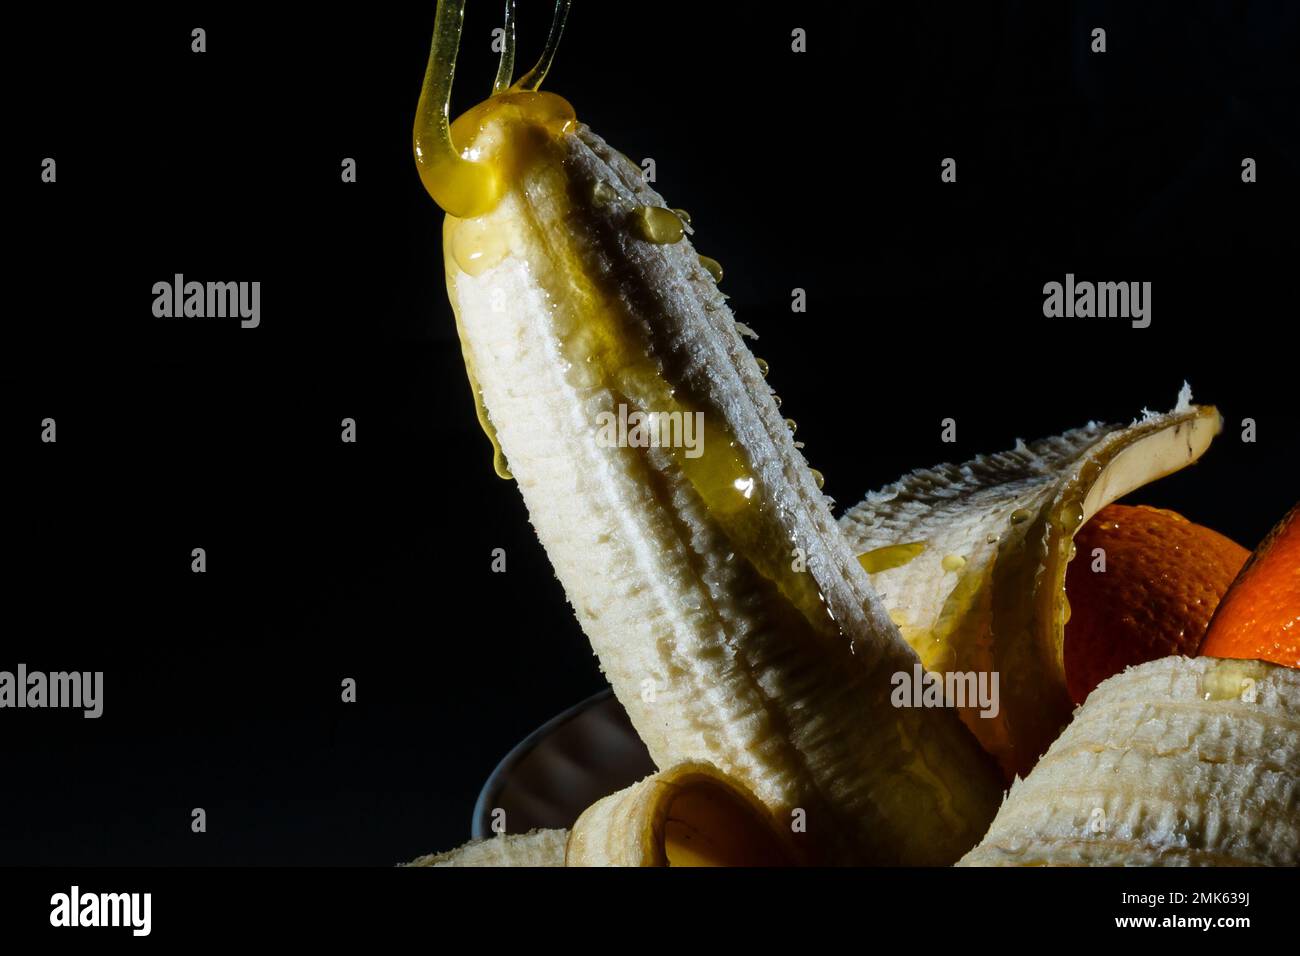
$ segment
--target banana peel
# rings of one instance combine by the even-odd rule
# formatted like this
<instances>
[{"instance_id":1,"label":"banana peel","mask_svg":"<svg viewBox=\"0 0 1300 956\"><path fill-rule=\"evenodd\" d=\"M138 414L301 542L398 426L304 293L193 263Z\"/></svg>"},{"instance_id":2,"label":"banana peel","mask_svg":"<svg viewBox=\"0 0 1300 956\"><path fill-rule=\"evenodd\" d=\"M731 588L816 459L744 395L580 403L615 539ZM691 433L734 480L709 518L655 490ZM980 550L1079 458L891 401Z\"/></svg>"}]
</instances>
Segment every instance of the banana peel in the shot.
<instances>
[{"instance_id":1,"label":"banana peel","mask_svg":"<svg viewBox=\"0 0 1300 956\"><path fill-rule=\"evenodd\" d=\"M1063 645L1068 603L1064 588L1067 563L1074 557L1073 534L1099 510L1124 494L1197 461L1223 426L1216 408L1191 404L1190 389L1185 385L1175 408L1166 414L1147 413L1127 427L1096 423L967 463L917 471L873 494L843 515L839 523L890 615L928 671L999 675L999 699L996 715L970 703L961 709L962 719L1010 777L1028 772L1070 718L1072 707L1066 688Z\"/></svg>"}]
</instances>

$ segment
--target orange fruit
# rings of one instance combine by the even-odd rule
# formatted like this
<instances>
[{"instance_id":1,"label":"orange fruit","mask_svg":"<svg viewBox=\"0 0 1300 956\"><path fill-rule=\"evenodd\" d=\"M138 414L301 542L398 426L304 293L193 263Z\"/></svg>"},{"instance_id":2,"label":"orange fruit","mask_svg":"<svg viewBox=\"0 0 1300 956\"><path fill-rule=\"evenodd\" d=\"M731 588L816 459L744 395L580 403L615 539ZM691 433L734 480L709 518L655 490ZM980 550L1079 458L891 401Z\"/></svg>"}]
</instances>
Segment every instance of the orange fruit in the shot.
<instances>
[{"instance_id":1,"label":"orange fruit","mask_svg":"<svg viewBox=\"0 0 1300 956\"><path fill-rule=\"evenodd\" d=\"M1216 606L1249 556L1249 551L1222 535L1167 509L1112 504L1102 509L1076 534L1077 556L1067 567L1066 592L1071 612L1065 628L1064 658L1068 692L1078 705L1098 683L1130 666L1170 655L1195 655ZM1104 566L1095 550L1099 548L1104 551Z\"/></svg>"},{"instance_id":2,"label":"orange fruit","mask_svg":"<svg viewBox=\"0 0 1300 956\"><path fill-rule=\"evenodd\" d=\"M1256 550L1229 589L1212 619L1200 649L1201 655L1228 658L1260 659L1292 667L1300 667L1300 504L1296 504L1269 534Z\"/></svg>"}]
</instances>

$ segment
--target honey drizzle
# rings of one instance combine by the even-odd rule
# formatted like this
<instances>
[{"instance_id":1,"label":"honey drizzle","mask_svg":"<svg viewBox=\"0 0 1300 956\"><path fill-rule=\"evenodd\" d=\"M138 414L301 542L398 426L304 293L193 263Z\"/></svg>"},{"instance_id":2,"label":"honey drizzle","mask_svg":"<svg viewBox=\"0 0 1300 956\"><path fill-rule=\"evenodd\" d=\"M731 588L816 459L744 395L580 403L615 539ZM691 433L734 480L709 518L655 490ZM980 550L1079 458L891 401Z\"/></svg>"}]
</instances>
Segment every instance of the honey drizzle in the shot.
<instances>
[{"instance_id":1,"label":"honey drizzle","mask_svg":"<svg viewBox=\"0 0 1300 956\"><path fill-rule=\"evenodd\" d=\"M515 61L516 43L515 14L515 0L506 0L503 33L503 45L497 73L493 85L493 95L506 92L511 85Z\"/></svg>"}]
</instances>

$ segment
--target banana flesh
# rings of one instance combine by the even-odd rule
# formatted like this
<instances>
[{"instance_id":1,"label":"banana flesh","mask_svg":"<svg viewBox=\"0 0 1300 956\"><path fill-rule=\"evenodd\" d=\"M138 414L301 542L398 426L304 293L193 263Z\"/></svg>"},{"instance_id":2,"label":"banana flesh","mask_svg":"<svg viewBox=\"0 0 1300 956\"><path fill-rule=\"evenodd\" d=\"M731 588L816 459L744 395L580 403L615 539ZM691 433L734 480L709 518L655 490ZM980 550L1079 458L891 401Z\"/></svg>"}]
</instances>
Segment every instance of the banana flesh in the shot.
<instances>
[{"instance_id":1,"label":"banana flesh","mask_svg":"<svg viewBox=\"0 0 1300 956\"><path fill-rule=\"evenodd\" d=\"M985 839L959 865L1262 865L1295 866L1300 863L1300 671L1263 662L1200 658L1169 657L1134 667L1101 683L1029 776L1015 783Z\"/></svg>"},{"instance_id":2,"label":"banana flesh","mask_svg":"<svg viewBox=\"0 0 1300 956\"><path fill-rule=\"evenodd\" d=\"M414 867L556 867L564 865L567 831L558 829L537 829L524 834L503 835L472 841L454 850L420 857L404 865Z\"/></svg>"},{"instance_id":3,"label":"banana flesh","mask_svg":"<svg viewBox=\"0 0 1300 956\"><path fill-rule=\"evenodd\" d=\"M1215 408L1193 405L1186 385L1176 408L1167 414L1147 414L1128 427L1095 424L970 462L917 471L867 498L840 518L844 534L860 558L891 617L930 671L999 674L999 703L997 715L980 716L978 705L962 708L962 718L1010 776L1027 773L1070 717L1072 708L1065 682L1063 645L1068 606L1064 589L1066 565L1074 557L1073 534L1102 507L1136 488L1196 461L1222 427Z\"/></svg>"},{"instance_id":4,"label":"banana flesh","mask_svg":"<svg viewBox=\"0 0 1300 956\"><path fill-rule=\"evenodd\" d=\"M488 156L510 144L510 180L494 209L470 219L447 218L444 230L448 288L469 369L540 539L621 703L659 766L705 761L732 775L780 817L806 814L809 854L827 862L951 863L977 841L996 809L1002 784L977 743L952 712L891 707L890 676L916 663L844 540L719 292L687 238L658 242L643 229L647 208L668 214L663 199L642 181L639 169L581 124L528 124L528 101L517 93L476 117L464 154ZM704 447L608 447L596 423L620 408L700 419Z\"/></svg>"}]
</instances>

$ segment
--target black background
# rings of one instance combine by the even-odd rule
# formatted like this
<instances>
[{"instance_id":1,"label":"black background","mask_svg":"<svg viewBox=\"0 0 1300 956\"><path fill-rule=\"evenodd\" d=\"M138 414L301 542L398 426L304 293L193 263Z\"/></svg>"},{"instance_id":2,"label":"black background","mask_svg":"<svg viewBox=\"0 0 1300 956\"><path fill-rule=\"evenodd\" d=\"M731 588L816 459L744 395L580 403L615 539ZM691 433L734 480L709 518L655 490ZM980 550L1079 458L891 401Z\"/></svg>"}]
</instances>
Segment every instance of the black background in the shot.
<instances>
[{"instance_id":1,"label":"black background","mask_svg":"<svg viewBox=\"0 0 1300 956\"><path fill-rule=\"evenodd\" d=\"M409 135L432 28L433 4L277 7L173 3L155 11L27 5L8 14L6 311L0 342L0 444L7 483L0 669L105 670L105 712L0 711L0 864L390 863L463 842L475 793L500 756L536 725L604 684L512 485L495 478L473 412L442 282L439 214L414 175ZM722 261L737 316L748 324L827 489L843 506L911 469L994 450L1081 424L1170 408L1184 380L1229 423L1203 462L1132 497L1179 510L1251 547L1296 499L1295 295L1298 150L1296 5L1281 3L870 4L576 3L547 88L570 99L581 118L629 156L656 158L659 192L694 215L699 250ZM153 318L151 284L179 272L198 280L261 280L263 324ZM1042 285L1071 271L1081 279L1152 281L1153 324L1043 318ZM470 2L453 110L466 109L490 90L498 3ZM546 4L521 0L520 65L536 57L550 16ZM1108 29L1108 53L1087 52L1092 27ZM939 183L942 157L958 159L958 183ZM40 443L40 419L57 418L58 444ZM190 833L190 808L207 809L208 833ZM339 702L341 678L358 680L358 703ZM790 29L808 30L808 53L790 53ZM339 442L341 418L357 419L358 443ZM58 159L58 183L39 182L43 157ZM1242 157L1257 159L1259 183L1240 182ZM358 183L340 183L341 158L357 159ZM807 314L788 311L794 286L808 290ZM190 573L191 548L207 549L208 573ZM190 53L192 27L207 29L208 53ZM1257 444L1238 440L1243 417L1258 421ZM942 418L957 419L958 443L940 442ZM507 549L509 573L490 573L495 547Z\"/></svg>"}]
</instances>

